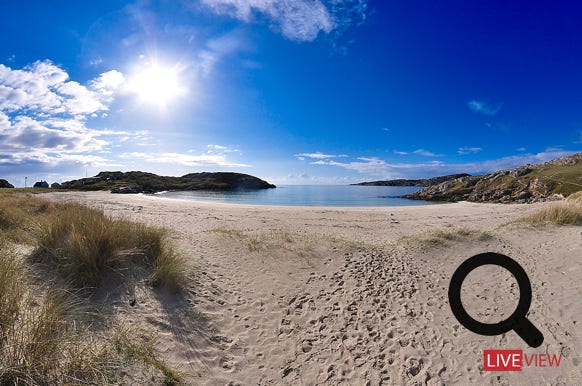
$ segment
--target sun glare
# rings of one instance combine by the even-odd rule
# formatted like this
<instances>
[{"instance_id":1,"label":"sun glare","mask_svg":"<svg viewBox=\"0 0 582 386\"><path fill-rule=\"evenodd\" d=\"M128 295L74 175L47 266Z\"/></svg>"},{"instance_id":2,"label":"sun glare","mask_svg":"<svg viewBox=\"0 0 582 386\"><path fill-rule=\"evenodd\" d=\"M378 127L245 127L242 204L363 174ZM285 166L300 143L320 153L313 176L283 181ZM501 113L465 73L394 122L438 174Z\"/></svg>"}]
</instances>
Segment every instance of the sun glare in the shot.
<instances>
[{"instance_id":1,"label":"sun glare","mask_svg":"<svg viewBox=\"0 0 582 386\"><path fill-rule=\"evenodd\" d=\"M136 93L142 101L147 102L155 103L161 106L165 106L169 101L177 97L186 93L186 89L179 84L179 80L178 73L175 69L154 65L144 69L137 73L132 80L132 91Z\"/></svg>"}]
</instances>

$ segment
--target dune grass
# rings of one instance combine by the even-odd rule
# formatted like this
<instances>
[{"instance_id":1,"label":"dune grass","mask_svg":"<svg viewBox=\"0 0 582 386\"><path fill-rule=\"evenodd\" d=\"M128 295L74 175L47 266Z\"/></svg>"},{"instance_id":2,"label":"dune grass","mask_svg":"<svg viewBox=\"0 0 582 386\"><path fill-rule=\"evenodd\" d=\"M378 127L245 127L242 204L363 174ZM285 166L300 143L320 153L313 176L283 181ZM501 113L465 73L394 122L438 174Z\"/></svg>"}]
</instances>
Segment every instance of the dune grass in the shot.
<instances>
[{"instance_id":1,"label":"dune grass","mask_svg":"<svg viewBox=\"0 0 582 386\"><path fill-rule=\"evenodd\" d=\"M28 243L32 242L31 236L35 223L38 219L46 217L54 213L56 207L54 203L39 198L29 193L23 194L18 194L4 191L0 193L0 230L5 238L15 242Z\"/></svg>"},{"instance_id":2,"label":"dune grass","mask_svg":"<svg viewBox=\"0 0 582 386\"><path fill-rule=\"evenodd\" d=\"M111 329L92 330L91 319L80 299L73 296L69 290L82 288L99 286L109 273L118 274L127 281L144 272L146 282L155 287L165 287L177 292L186 287L189 271L185 259L173 249L164 230L105 215L102 211L71 203L54 203L26 194L0 192L0 385L111 384L128 375L127 371L136 358L162 377L161 383L168 385L183 384L183 374L168 366L154 355L154 346L133 336L124 335ZM56 272L66 285L59 284L44 275L49 272ZM35 247L30 257L25 255L30 247Z\"/></svg>"},{"instance_id":3,"label":"dune grass","mask_svg":"<svg viewBox=\"0 0 582 386\"><path fill-rule=\"evenodd\" d=\"M32 256L34 260L57 268L65 280L77 287L98 287L105 275L111 272L126 270L131 263L139 263L151 269L150 282L155 286L179 289L186 284L187 272L184 259L176 253L166 240L166 233L163 229L155 228L121 219L115 219L106 215L100 210L73 203L59 204L53 215L39 222L36 234L36 249Z\"/></svg>"},{"instance_id":4,"label":"dune grass","mask_svg":"<svg viewBox=\"0 0 582 386\"><path fill-rule=\"evenodd\" d=\"M139 362L142 364L155 369L160 372L163 376L162 382L164 386L176 386L185 384L186 374L168 366L161 360L155 356L156 339L152 338L135 338L138 334L134 329L125 327L117 327L110 338L110 342L118 354L122 355L128 362Z\"/></svg>"},{"instance_id":5,"label":"dune grass","mask_svg":"<svg viewBox=\"0 0 582 386\"><path fill-rule=\"evenodd\" d=\"M566 200L566 202L573 203L582 204L582 190L568 196Z\"/></svg>"},{"instance_id":6,"label":"dune grass","mask_svg":"<svg viewBox=\"0 0 582 386\"><path fill-rule=\"evenodd\" d=\"M69 316L73 309L73 304L62 291L49 290L40 297L37 289L31 286L26 279L29 275L26 267L21 260L5 241L0 241L0 385L41 385L75 383L106 383L108 363L99 345L83 339L78 325Z\"/></svg>"},{"instance_id":7,"label":"dune grass","mask_svg":"<svg viewBox=\"0 0 582 386\"><path fill-rule=\"evenodd\" d=\"M513 223L535 226L541 226L550 224L557 225L582 225L582 195L579 194L570 196L566 201L553 203L538 211L528 216L515 220Z\"/></svg>"},{"instance_id":8,"label":"dune grass","mask_svg":"<svg viewBox=\"0 0 582 386\"><path fill-rule=\"evenodd\" d=\"M484 231L472 229L456 227L454 227L447 229L440 229L421 233L417 235L405 237L399 240L399 242L410 243L419 243L436 246L439 245L445 245L451 242L464 241L484 241L493 237L491 233Z\"/></svg>"}]
</instances>

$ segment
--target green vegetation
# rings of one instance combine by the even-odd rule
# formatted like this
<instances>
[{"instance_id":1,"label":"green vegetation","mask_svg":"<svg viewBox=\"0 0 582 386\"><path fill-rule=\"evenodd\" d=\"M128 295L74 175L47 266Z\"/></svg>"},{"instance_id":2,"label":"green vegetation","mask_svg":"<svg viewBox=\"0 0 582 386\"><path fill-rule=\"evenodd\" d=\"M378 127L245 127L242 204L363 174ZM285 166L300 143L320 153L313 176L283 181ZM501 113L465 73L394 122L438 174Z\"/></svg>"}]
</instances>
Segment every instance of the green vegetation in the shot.
<instances>
[{"instance_id":1,"label":"green vegetation","mask_svg":"<svg viewBox=\"0 0 582 386\"><path fill-rule=\"evenodd\" d=\"M134 171L130 172L100 172L97 176L66 182L60 185L65 189L90 190L111 190L118 193L134 193L143 192L150 193L169 190L223 190L246 189L259 189L274 188L275 186L256 177L245 174L228 172L205 173L192 173L179 177L161 176L151 173Z\"/></svg>"},{"instance_id":2,"label":"green vegetation","mask_svg":"<svg viewBox=\"0 0 582 386\"><path fill-rule=\"evenodd\" d=\"M500 202L505 203L517 202L521 203L543 201L551 198L555 195L566 197L582 190L582 152L551 161L533 165L527 165L509 170L503 170L485 175L464 178L446 182L425 188L413 194L404 197L418 199L444 201Z\"/></svg>"},{"instance_id":3,"label":"green vegetation","mask_svg":"<svg viewBox=\"0 0 582 386\"><path fill-rule=\"evenodd\" d=\"M102 211L71 203L54 203L16 192L0 192L0 385L105 384L116 383L137 358L144 366L160 374L164 385L177 385L183 383L184 375L168 366L155 356L154 341L137 339L135 334L127 335L127 331L111 327L115 322L104 316L99 316L108 328L94 330L95 317L86 310L91 309L89 296L110 275L117 275L124 285L134 286L144 281L153 287L164 287L176 292L186 287L189 269L183 257L176 253L168 242L165 231L105 215Z\"/></svg>"}]
</instances>

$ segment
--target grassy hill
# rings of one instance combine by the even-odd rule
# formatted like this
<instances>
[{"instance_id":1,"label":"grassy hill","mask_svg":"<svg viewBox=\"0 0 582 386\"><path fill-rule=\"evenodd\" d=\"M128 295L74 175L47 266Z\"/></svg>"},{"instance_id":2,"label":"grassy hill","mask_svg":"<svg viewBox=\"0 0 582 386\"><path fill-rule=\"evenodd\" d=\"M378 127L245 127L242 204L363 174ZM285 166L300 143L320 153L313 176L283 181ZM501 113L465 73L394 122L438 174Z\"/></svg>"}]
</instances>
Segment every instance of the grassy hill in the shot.
<instances>
[{"instance_id":1,"label":"grassy hill","mask_svg":"<svg viewBox=\"0 0 582 386\"><path fill-rule=\"evenodd\" d=\"M543 163L533 165L529 164L514 169L504 170L481 176L471 176L459 178L428 187L405 197L415 199L438 201L508 202L522 202L520 203L542 201L554 198L565 197L582 190L582 153L577 153L572 155Z\"/></svg>"},{"instance_id":2,"label":"grassy hill","mask_svg":"<svg viewBox=\"0 0 582 386\"><path fill-rule=\"evenodd\" d=\"M262 189L275 188L275 186L256 177L245 174L228 172L202 173L192 173L180 177L162 176L140 171L122 172L116 171L112 172L104 171L93 177L64 182L60 188L80 190L110 190L115 193L152 193L170 190L213 190Z\"/></svg>"}]
</instances>

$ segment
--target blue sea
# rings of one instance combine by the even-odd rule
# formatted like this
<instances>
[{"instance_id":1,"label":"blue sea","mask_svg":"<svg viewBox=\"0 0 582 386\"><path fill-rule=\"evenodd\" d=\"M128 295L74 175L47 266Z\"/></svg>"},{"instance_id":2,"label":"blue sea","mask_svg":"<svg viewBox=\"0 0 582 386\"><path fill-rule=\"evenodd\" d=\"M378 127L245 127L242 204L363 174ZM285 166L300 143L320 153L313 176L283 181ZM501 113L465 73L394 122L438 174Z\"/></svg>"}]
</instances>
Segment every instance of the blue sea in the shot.
<instances>
[{"instance_id":1,"label":"blue sea","mask_svg":"<svg viewBox=\"0 0 582 386\"><path fill-rule=\"evenodd\" d=\"M419 190L419 187L360 186L326 185L283 185L273 189L250 191L175 191L158 193L157 196L167 198L196 201L230 203L264 205L305 206L409 206L432 204L424 201L404 199L397 197L406 194L413 193Z\"/></svg>"}]
</instances>

